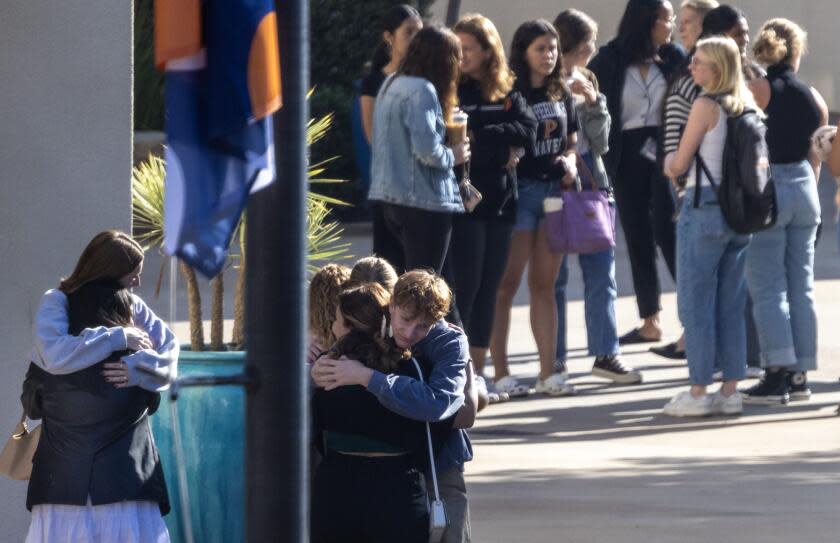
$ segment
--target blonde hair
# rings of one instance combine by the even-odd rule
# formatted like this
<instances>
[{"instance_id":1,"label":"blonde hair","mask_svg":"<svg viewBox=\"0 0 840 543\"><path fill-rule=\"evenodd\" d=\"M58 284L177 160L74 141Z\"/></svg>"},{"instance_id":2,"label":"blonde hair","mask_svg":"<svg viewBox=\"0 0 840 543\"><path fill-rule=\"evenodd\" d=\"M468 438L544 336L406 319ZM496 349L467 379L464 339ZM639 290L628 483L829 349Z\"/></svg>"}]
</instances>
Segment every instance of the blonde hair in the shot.
<instances>
[{"instance_id":1,"label":"blonde hair","mask_svg":"<svg viewBox=\"0 0 840 543\"><path fill-rule=\"evenodd\" d=\"M368 256L357 261L350 272L349 279L349 283L355 285L370 282L374 282L383 286L388 292L392 292L397 281L398 277L396 271L390 263L383 258L375 256Z\"/></svg>"},{"instance_id":2,"label":"blonde hair","mask_svg":"<svg viewBox=\"0 0 840 543\"><path fill-rule=\"evenodd\" d=\"M309 286L309 325L311 332L327 345L332 345L336 341L332 331L332 324L336 317L336 311L338 300L344 284L350 278L350 268L337 264L327 264L313 276Z\"/></svg>"},{"instance_id":3,"label":"blonde hair","mask_svg":"<svg viewBox=\"0 0 840 543\"><path fill-rule=\"evenodd\" d=\"M695 55L701 53L706 56L716 72L717 77L708 85L703 88L706 93L717 98L724 111L729 115L740 115L745 109L760 110L755 103L753 96L746 85L742 70L740 49L732 38L721 36L715 36L698 41Z\"/></svg>"},{"instance_id":4,"label":"blonde hair","mask_svg":"<svg viewBox=\"0 0 840 543\"><path fill-rule=\"evenodd\" d=\"M443 318L449 311L452 295L450 288L442 278L432 272L423 270L413 270L402 275L397 281L392 298L392 302L403 311L407 313L406 318L411 319L422 317L431 324Z\"/></svg>"},{"instance_id":5,"label":"blonde hair","mask_svg":"<svg viewBox=\"0 0 840 543\"><path fill-rule=\"evenodd\" d=\"M712 10L717 8L720 5L718 1L714 0L684 0L681 4L681 9L688 7L696 11L703 17Z\"/></svg>"},{"instance_id":6,"label":"blonde hair","mask_svg":"<svg viewBox=\"0 0 840 543\"><path fill-rule=\"evenodd\" d=\"M486 70L480 82L483 98L489 101L497 101L505 98L512 88L514 79L513 75L509 68L504 51L504 47L496 27L490 19L479 14L467 14L460 19L453 28L453 32L471 35L485 51L490 51L490 57L486 63Z\"/></svg>"},{"instance_id":7,"label":"blonde hair","mask_svg":"<svg viewBox=\"0 0 840 543\"><path fill-rule=\"evenodd\" d=\"M763 23L753 46L753 56L759 63L769 66L780 64L792 64L793 59L803 56L807 49L807 33L798 25L792 21L782 18L776 18Z\"/></svg>"}]
</instances>

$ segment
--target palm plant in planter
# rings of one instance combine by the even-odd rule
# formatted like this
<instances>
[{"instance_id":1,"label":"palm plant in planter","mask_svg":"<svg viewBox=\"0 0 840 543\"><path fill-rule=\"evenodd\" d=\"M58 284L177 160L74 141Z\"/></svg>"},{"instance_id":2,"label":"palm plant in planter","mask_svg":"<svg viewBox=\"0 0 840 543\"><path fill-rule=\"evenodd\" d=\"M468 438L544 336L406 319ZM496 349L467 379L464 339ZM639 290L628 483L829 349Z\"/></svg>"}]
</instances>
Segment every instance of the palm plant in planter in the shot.
<instances>
[{"instance_id":1,"label":"palm plant in planter","mask_svg":"<svg viewBox=\"0 0 840 543\"><path fill-rule=\"evenodd\" d=\"M132 186L133 235L146 250L161 248L163 240L163 215L165 188L165 163L161 157L151 155L132 170ZM350 258L348 251L350 243L340 241L343 230L339 224L330 218L329 205L348 205L341 201L309 191L307 201L307 232L310 269L316 269L314 262L336 259ZM244 314L245 262L247 217L244 213L234 237L238 249L231 252L228 265L239 268L234 301L234 323L231 343L234 349L241 349L244 342ZM190 350L195 351L205 350L201 297L198 278L194 269L182 262L180 268L187 287L190 330ZM210 350L216 351L226 350L223 338L223 317L224 271L212 279ZM324 137L332 125L333 118L330 114L309 122L307 133L307 144L312 145ZM309 166L310 183L340 183L344 180L322 178L331 159Z\"/></svg>"}]
</instances>

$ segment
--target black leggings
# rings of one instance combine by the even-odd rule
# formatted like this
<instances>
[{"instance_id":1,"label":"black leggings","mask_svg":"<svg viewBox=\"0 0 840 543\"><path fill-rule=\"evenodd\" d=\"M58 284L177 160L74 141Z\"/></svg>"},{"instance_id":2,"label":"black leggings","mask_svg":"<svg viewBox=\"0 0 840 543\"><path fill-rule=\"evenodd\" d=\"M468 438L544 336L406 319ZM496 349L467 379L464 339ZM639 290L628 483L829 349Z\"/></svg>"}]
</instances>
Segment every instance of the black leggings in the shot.
<instances>
[{"instance_id":1,"label":"black leggings","mask_svg":"<svg viewBox=\"0 0 840 543\"><path fill-rule=\"evenodd\" d=\"M383 213L387 228L401 244L406 271L417 269L430 269L441 275L451 236L453 212L436 212L410 207L386 203L382 203Z\"/></svg>"},{"instance_id":2,"label":"black leggings","mask_svg":"<svg viewBox=\"0 0 840 543\"><path fill-rule=\"evenodd\" d=\"M496 220L481 220L463 216L456 216L453 220L453 225L449 256L451 267L451 281L459 314L468 337L470 346L484 348L488 347L494 316L496 293L507 262L513 228L513 224Z\"/></svg>"},{"instance_id":3,"label":"black leggings","mask_svg":"<svg viewBox=\"0 0 840 543\"><path fill-rule=\"evenodd\" d=\"M311 520L311 543L427 543L429 538L428 499L423 474L413 467L408 456L388 457L359 457L329 452L317 469L313 489Z\"/></svg>"},{"instance_id":4,"label":"black leggings","mask_svg":"<svg viewBox=\"0 0 840 543\"><path fill-rule=\"evenodd\" d=\"M642 156L641 151L649 137L656 138L657 128L641 128L623 132L621 156L614 184L616 202L627 245L639 314L641 318L647 318L659 312L661 291L656 264L656 246L659 246L672 277L676 279L676 265L675 256L676 234L674 217L675 203L668 181L661 172L658 164Z\"/></svg>"},{"instance_id":5,"label":"black leggings","mask_svg":"<svg viewBox=\"0 0 840 543\"><path fill-rule=\"evenodd\" d=\"M383 207L380 202L372 202L373 226L373 254L380 257L388 261L395 269L398 275L401 275L405 270L404 258L402 245L400 241L388 228L385 221Z\"/></svg>"}]
</instances>

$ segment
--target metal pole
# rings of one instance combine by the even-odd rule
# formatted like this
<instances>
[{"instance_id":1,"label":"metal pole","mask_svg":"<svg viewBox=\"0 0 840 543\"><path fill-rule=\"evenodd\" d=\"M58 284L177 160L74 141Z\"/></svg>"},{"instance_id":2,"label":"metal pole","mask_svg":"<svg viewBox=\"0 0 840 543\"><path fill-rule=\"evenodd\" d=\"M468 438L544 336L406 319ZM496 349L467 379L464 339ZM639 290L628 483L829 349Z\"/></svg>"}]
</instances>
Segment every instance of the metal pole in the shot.
<instances>
[{"instance_id":1,"label":"metal pole","mask_svg":"<svg viewBox=\"0 0 840 543\"><path fill-rule=\"evenodd\" d=\"M260 384L249 388L246 398L246 442L245 461L246 491L246 542L308 542L308 416L306 392L307 378L304 360L305 327L307 320L305 299L307 158L306 154L307 92L309 81L308 0L276 0L283 96L283 106L274 118L275 149L277 181L252 197L248 207L246 329L247 368Z\"/></svg>"},{"instance_id":2,"label":"metal pole","mask_svg":"<svg viewBox=\"0 0 840 543\"><path fill-rule=\"evenodd\" d=\"M453 27L458 20L460 10L461 0L449 0L448 3L447 13L445 21L447 27Z\"/></svg>"}]
</instances>

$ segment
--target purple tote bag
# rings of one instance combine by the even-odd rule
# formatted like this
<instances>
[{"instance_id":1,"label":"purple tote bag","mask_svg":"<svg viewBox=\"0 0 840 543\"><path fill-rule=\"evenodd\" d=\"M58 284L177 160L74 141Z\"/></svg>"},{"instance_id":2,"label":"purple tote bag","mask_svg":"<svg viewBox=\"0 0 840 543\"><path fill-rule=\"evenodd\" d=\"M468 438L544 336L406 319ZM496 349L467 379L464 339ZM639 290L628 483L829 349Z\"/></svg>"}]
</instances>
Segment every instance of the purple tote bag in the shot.
<instances>
[{"instance_id":1,"label":"purple tote bag","mask_svg":"<svg viewBox=\"0 0 840 543\"><path fill-rule=\"evenodd\" d=\"M586 254L604 251L615 246L615 208L610 203L608 195L598 188L590 171L579 155L577 159L579 172L588 178L592 190L571 190L559 191L555 197L562 198L562 205L556 210L545 212L545 222L549 247L552 252L566 254Z\"/></svg>"}]
</instances>

